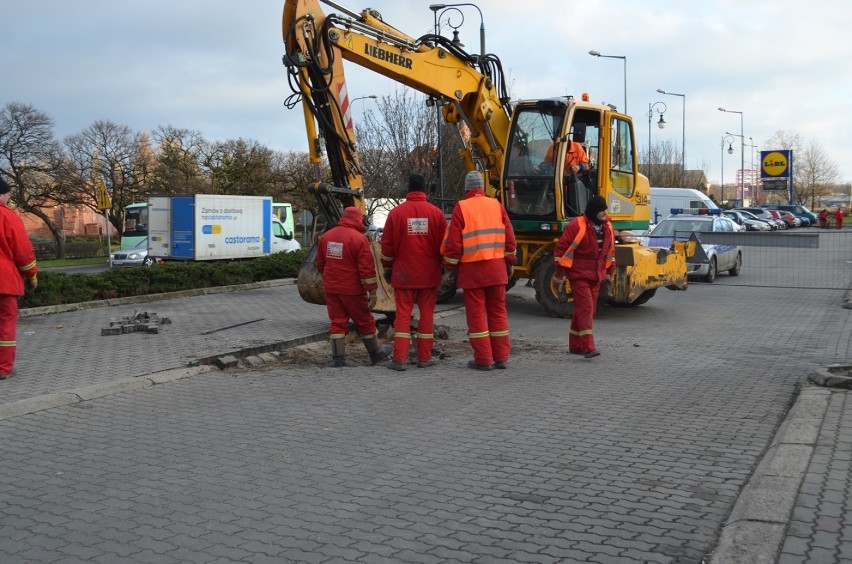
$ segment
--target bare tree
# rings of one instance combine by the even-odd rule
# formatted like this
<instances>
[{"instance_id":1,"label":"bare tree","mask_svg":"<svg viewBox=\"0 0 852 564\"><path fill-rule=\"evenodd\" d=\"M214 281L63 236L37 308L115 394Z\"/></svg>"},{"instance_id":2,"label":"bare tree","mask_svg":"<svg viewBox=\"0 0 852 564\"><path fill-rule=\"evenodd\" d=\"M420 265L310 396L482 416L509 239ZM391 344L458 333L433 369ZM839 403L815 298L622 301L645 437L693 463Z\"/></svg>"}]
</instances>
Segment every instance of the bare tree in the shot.
<instances>
[{"instance_id":1,"label":"bare tree","mask_svg":"<svg viewBox=\"0 0 852 564\"><path fill-rule=\"evenodd\" d=\"M832 188L839 179L839 170L837 165L831 161L823 148L815 142L810 142L807 147L799 152L799 156L796 160L797 165L794 170L795 181L794 188L794 197L797 202L808 204L811 208L815 208L819 197L832 194Z\"/></svg>"},{"instance_id":2,"label":"bare tree","mask_svg":"<svg viewBox=\"0 0 852 564\"><path fill-rule=\"evenodd\" d=\"M151 190L163 194L190 194L203 191L206 182L201 170L200 164L206 143L201 134L196 131L169 126L161 126L153 133L157 146L157 163Z\"/></svg>"},{"instance_id":3,"label":"bare tree","mask_svg":"<svg viewBox=\"0 0 852 564\"><path fill-rule=\"evenodd\" d=\"M320 218L320 209L313 193L313 185L318 181L331 182L329 166L319 166L310 162L309 153L303 152L290 151L285 153L277 152L274 159L274 166L276 178L276 189L271 195L277 200L291 203L295 210L306 210L311 212L313 220L310 228L311 234L310 239L314 240Z\"/></svg>"},{"instance_id":4,"label":"bare tree","mask_svg":"<svg viewBox=\"0 0 852 564\"><path fill-rule=\"evenodd\" d=\"M99 180L103 179L111 195L111 207L108 211L109 220L119 232L123 232L124 220L124 209L127 205L146 198L152 178L150 164L145 161L146 147L150 149L150 142L147 135L131 131L129 127L116 124L108 120L99 120L78 134L67 136L64 142L74 166L74 182L81 186L85 196L81 203L93 209L97 209L97 192Z\"/></svg>"},{"instance_id":5,"label":"bare tree","mask_svg":"<svg viewBox=\"0 0 852 564\"><path fill-rule=\"evenodd\" d=\"M47 114L36 109L32 105L10 102L0 112L0 171L9 178L12 191L11 201L21 210L39 217L50 231L56 242L58 258L64 258L64 238L61 227L44 210L58 204L75 203L79 198L78 186L65 181L65 174L69 168L69 163L53 134L54 120Z\"/></svg>"},{"instance_id":6,"label":"bare tree","mask_svg":"<svg viewBox=\"0 0 852 564\"><path fill-rule=\"evenodd\" d=\"M438 149L441 153L444 195L446 199L457 199L463 192L463 180L467 169L459 154L468 135L456 125L446 123L435 105L427 105L427 97L409 89L399 88L391 95L383 97L379 103L377 111L368 110L357 130L358 141L365 184L365 192L369 198L380 199L384 198L401 199L405 197L408 175L419 174L424 177L432 195L436 197L442 182L438 168ZM438 127L442 129L438 144Z\"/></svg>"},{"instance_id":7,"label":"bare tree","mask_svg":"<svg viewBox=\"0 0 852 564\"><path fill-rule=\"evenodd\" d=\"M815 209L819 197L830 194L839 179L839 170L836 164L829 159L824 149L818 143L811 141L806 146L797 132L779 130L764 144L772 149L789 150L793 153L792 163L793 179L793 197L798 203L808 204ZM780 193L776 199L786 200L786 192L782 198Z\"/></svg>"}]
</instances>

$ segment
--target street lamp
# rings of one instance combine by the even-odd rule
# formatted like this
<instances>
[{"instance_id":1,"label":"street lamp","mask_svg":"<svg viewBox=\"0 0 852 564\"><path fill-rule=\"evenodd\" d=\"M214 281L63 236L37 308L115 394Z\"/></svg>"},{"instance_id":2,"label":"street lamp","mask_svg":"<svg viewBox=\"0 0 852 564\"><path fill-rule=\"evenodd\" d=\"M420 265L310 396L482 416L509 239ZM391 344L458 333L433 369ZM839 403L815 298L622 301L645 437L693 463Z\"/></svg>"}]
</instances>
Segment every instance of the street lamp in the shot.
<instances>
[{"instance_id":1,"label":"street lamp","mask_svg":"<svg viewBox=\"0 0 852 564\"><path fill-rule=\"evenodd\" d=\"M734 137L729 134L727 134L721 138L721 150L722 148L721 157L721 178L720 183L721 187L720 204L724 203L724 155L726 141L728 143L728 147L727 152L732 155L733 149L731 145Z\"/></svg>"},{"instance_id":2,"label":"street lamp","mask_svg":"<svg viewBox=\"0 0 852 564\"><path fill-rule=\"evenodd\" d=\"M455 3L451 4L433 4L428 7L433 11L434 17L435 34L438 35L440 32L439 22L442 15L449 9L454 9L462 18L460 24L453 26L448 17L447 21L448 25L454 30L454 41L458 40L458 28L464 23L464 16L462 12L454 8L466 6L475 8L479 13L481 22L480 29L480 55L485 56L485 33L484 18L481 10L475 3Z\"/></svg>"},{"instance_id":3,"label":"street lamp","mask_svg":"<svg viewBox=\"0 0 852 564\"><path fill-rule=\"evenodd\" d=\"M652 104L649 102L648 123L648 174L649 184L651 181L652 156L651 141L651 123L654 110L658 105L662 106L663 110L657 110L659 114L659 120L657 124L660 129L665 128L666 124L663 115L667 109L666 103L659 101Z\"/></svg>"},{"instance_id":4,"label":"street lamp","mask_svg":"<svg viewBox=\"0 0 852 564\"><path fill-rule=\"evenodd\" d=\"M357 101L367 99L371 99L375 100L379 97L376 95L365 95L367 96L362 96L354 98L351 100L347 109L347 113L349 114L349 121L352 121L351 114L350 110L354 108L354 103ZM353 128L354 130L354 125Z\"/></svg>"},{"instance_id":5,"label":"street lamp","mask_svg":"<svg viewBox=\"0 0 852 564\"><path fill-rule=\"evenodd\" d=\"M595 50L590 50L588 53L593 56L597 57L623 59L624 77L623 81L624 83L624 106L623 113L627 114L627 60L626 56L603 55L599 52Z\"/></svg>"},{"instance_id":6,"label":"street lamp","mask_svg":"<svg viewBox=\"0 0 852 564\"><path fill-rule=\"evenodd\" d=\"M668 92L663 89L658 89L657 92L666 95L678 96L682 98L683 115L682 118L682 162L681 185L682 187L686 187L685 180L685 102L686 96L683 94Z\"/></svg>"},{"instance_id":7,"label":"street lamp","mask_svg":"<svg viewBox=\"0 0 852 564\"><path fill-rule=\"evenodd\" d=\"M457 8L466 6L475 8L479 14L481 22L480 29L480 56L485 57L485 30L483 13L475 3L454 3L450 4L433 4L428 7L433 13L435 35L440 35L440 19L449 11L457 12L462 19L457 25L453 25L449 14L446 19L449 27L453 29L453 43L459 46L464 47L458 39L458 30L464 22L464 13ZM442 146L442 125L441 106L445 102L440 98L429 98L426 105L436 105L437 145L436 172L439 186L440 208L444 210L444 188Z\"/></svg>"},{"instance_id":8,"label":"street lamp","mask_svg":"<svg viewBox=\"0 0 852 564\"><path fill-rule=\"evenodd\" d=\"M743 111L727 110L725 108L719 107L718 110L722 112L731 113L735 113L740 115L741 127L740 137L741 139L741 170L743 174L741 174L741 182L740 189L742 190L743 186L742 185L744 170L744 140L743 117Z\"/></svg>"}]
</instances>

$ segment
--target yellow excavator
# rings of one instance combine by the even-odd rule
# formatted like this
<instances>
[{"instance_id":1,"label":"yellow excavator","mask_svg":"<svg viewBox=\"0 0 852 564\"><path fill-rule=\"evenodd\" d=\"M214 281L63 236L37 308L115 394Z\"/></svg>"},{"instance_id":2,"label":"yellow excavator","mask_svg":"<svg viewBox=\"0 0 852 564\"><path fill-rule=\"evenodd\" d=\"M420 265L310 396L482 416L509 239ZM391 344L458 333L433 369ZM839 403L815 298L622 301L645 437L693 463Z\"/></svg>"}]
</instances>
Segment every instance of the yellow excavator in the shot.
<instances>
[{"instance_id":1,"label":"yellow excavator","mask_svg":"<svg viewBox=\"0 0 852 564\"><path fill-rule=\"evenodd\" d=\"M583 212L587 201L595 194L604 196L617 238L615 271L601 292L601 299L611 304L638 305L650 299L660 287L681 291L687 288L687 258L694 252L695 242L675 242L671 248L641 247L632 230L647 230L651 214L649 181L639 171L632 119L609 105L591 103L587 94L511 102L506 92L501 62L495 54L470 54L446 37L432 33L414 39L384 22L380 13L370 9L355 13L330 0L286 0L283 15L284 62L292 90L301 98L312 161L319 167L324 142L332 183L318 182L311 187L330 226L337 222L345 206L366 207L363 183L350 107L353 96L347 90L343 61L370 69L442 102L443 119L457 126L469 142L461 154L468 170L480 170L486 180L486 194L502 201L511 220L518 244L518 256L510 286L522 278L533 280L537 299L549 315L569 318L573 310L570 288L553 285L554 248L566 224ZM303 300L324 305L321 278L314 265L317 248L312 249L300 270L297 282ZM590 169L581 175L566 174L563 166L569 141L583 145L590 160ZM379 299L374 312L394 312L392 289L380 278ZM452 295L456 290L445 282L438 296ZM325 14L320 2L338 11ZM374 256L378 258L378 243L373 242Z\"/></svg>"}]
</instances>

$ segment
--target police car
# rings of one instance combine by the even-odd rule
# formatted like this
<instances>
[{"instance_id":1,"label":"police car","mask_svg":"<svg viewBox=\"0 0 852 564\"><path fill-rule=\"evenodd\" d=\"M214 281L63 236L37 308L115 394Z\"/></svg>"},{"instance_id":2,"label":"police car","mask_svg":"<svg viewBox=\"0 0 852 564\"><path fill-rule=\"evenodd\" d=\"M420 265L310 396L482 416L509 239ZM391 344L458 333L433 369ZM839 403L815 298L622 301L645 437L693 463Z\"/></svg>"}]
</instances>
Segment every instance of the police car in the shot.
<instances>
[{"instance_id":1,"label":"police car","mask_svg":"<svg viewBox=\"0 0 852 564\"><path fill-rule=\"evenodd\" d=\"M702 233L719 232L733 233L738 230L732 220L722 215L722 210L717 209L695 208L682 209L672 208L670 216L660 221L648 235L642 239L642 244L652 247L669 247L674 239L687 241L694 233L700 242ZM717 273L726 271L732 276L739 275L742 264L742 250L737 244L730 242L714 244L700 244L703 252L697 252L687 262L689 276L701 277L705 282L714 282Z\"/></svg>"}]
</instances>

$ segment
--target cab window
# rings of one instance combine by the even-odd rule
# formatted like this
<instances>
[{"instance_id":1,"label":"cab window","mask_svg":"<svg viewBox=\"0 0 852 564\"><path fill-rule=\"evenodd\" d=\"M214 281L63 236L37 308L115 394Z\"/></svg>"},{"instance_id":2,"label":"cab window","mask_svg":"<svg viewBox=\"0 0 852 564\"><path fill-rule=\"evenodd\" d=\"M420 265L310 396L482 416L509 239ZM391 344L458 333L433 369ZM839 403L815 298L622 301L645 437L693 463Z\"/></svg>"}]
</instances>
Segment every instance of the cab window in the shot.
<instances>
[{"instance_id":1,"label":"cab window","mask_svg":"<svg viewBox=\"0 0 852 564\"><path fill-rule=\"evenodd\" d=\"M632 196L635 182L635 169L633 139L630 122L614 116L611 123L611 130L612 134L611 147L610 179L613 189L620 194L628 197Z\"/></svg>"}]
</instances>

